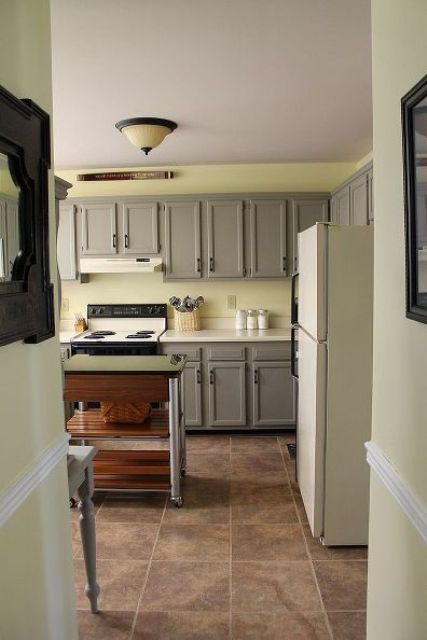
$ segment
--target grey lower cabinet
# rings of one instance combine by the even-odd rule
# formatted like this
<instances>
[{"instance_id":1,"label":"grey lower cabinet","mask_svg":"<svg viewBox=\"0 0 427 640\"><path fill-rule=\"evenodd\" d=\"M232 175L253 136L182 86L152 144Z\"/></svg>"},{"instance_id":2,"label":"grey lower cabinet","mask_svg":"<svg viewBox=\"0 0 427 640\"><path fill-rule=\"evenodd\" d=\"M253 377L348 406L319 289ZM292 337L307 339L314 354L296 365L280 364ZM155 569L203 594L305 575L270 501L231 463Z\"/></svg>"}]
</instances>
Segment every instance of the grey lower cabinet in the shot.
<instances>
[{"instance_id":1,"label":"grey lower cabinet","mask_svg":"<svg viewBox=\"0 0 427 640\"><path fill-rule=\"evenodd\" d=\"M328 221L329 217L329 199L305 199L294 199L292 202L292 223L293 237L292 250L293 260L292 269L294 272L298 271L298 234L312 226L317 222Z\"/></svg>"},{"instance_id":2,"label":"grey lower cabinet","mask_svg":"<svg viewBox=\"0 0 427 640\"><path fill-rule=\"evenodd\" d=\"M290 343L202 343L180 343L163 343L160 348L164 354L182 353L186 355L187 359L181 390L185 426L190 429L204 431L228 429L249 430L253 429L291 427L295 426L296 420L295 388L290 369Z\"/></svg>"},{"instance_id":3,"label":"grey lower cabinet","mask_svg":"<svg viewBox=\"0 0 427 640\"><path fill-rule=\"evenodd\" d=\"M249 277L254 278L277 278L289 275L288 270L287 232L287 200L251 200L249 213L250 227L250 260Z\"/></svg>"},{"instance_id":4,"label":"grey lower cabinet","mask_svg":"<svg viewBox=\"0 0 427 640\"><path fill-rule=\"evenodd\" d=\"M253 423L254 427L271 426L294 425L296 421L296 413L294 384L290 369L290 362L257 362L252 364L252 393Z\"/></svg>"},{"instance_id":5,"label":"grey lower cabinet","mask_svg":"<svg viewBox=\"0 0 427 640\"><path fill-rule=\"evenodd\" d=\"M187 362L182 377L181 391L182 395L182 404L184 416L184 422L186 427L203 427L202 400L202 366L200 362Z\"/></svg>"},{"instance_id":6,"label":"grey lower cabinet","mask_svg":"<svg viewBox=\"0 0 427 640\"><path fill-rule=\"evenodd\" d=\"M188 202L169 202L165 204L165 216L166 278L172 280L200 279L202 275L201 232L201 219L200 202L196 201Z\"/></svg>"},{"instance_id":7,"label":"grey lower cabinet","mask_svg":"<svg viewBox=\"0 0 427 640\"><path fill-rule=\"evenodd\" d=\"M208 362L208 377L209 383L208 400L208 426L213 427L246 427L246 362Z\"/></svg>"},{"instance_id":8,"label":"grey lower cabinet","mask_svg":"<svg viewBox=\"0 0 427 640\"><path fill-rule=\"evenodd\" d=\"M243 215L243 200L220 200L216 201L208 200L207 205L207 242L208 248L207 261L208 279L225 278L244 278L244 238Z\"/></svg>"}]
</instances>

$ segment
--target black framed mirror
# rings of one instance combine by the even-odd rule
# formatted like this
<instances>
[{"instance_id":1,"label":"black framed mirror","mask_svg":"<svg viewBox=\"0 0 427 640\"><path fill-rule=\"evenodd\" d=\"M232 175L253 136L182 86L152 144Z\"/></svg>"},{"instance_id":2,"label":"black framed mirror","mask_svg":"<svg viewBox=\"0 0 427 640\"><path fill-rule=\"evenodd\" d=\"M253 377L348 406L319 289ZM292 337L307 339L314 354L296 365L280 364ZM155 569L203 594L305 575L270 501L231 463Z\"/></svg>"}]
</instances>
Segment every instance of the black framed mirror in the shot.
<instances>
[{"instance_id":1,"label":"black framed mirror","mask_svg":"<svg viewBox=\"0 0 427 640\"><path fill-rule=\"evenodd\" d=\"M50 282L48 240L48 172L50 165L50 145L49 116L29 99L19 100L0 85L0 345L23 339L27 342L39 342L54 335L53 287Z\"/></svg>"},{"instance_id":2,"label":"black framed mirror","mask_svg":"<svg viewBox=\"0 0 427 640\"><path fill-rule=\"evenodd\" d=\"M402 121L404 178L405 222L406 246L406 316L412 319L427 323L427 75L401 99Z\"/></svg>"}]
</instances>

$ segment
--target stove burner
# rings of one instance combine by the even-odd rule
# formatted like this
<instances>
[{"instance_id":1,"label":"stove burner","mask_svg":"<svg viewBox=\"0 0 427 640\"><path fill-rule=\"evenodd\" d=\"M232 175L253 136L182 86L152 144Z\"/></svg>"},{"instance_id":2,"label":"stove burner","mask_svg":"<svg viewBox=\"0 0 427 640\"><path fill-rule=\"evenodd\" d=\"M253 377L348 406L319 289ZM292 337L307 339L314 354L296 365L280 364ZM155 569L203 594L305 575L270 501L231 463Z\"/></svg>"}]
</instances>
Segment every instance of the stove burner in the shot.
<instances>
[{"instance_id":1,"label":"stove burner","mask_svg":"<svg viewBox=\"0 0 427 640\"><path fill-rule=\"evenodd\" d=\"M135 332L137 333L135 334L139 335L154 335L155 333L155 331L147 330L143 330Z\"/></svg>"},{"instance_id":2,"label":"stove burner","mask_svg":"<svg viewBox=\"0 0 427 640\"><path fill-rule=\"evenodd\" d=\"M105 338L105 336L104 335L90 334L85 336L84 335L84 339L96 340L100 340Z\"/></svg>"},{"instance_id":3,"label":"stove burner","mask_svg":"<svg viewBox=\"0 0 427 640\"><path fill-rule=\"evenodd\" d=\"M144 334L141 332L136 333L138 334L131 334L126 336L126 339L148 339L152 336L151 335L150 333Z\"/></svg>"},{"instance_id":4,"label":"stove burner","mask_svg":"<svg viewBox=\"0 0 427 640\"><path fill-rule=\"evenodd\" d=\"M106 330L98 330L91 333L90 336L96 337L99 336L104 336L115 335L115 332Z\"/></svg>"}]
</instances>

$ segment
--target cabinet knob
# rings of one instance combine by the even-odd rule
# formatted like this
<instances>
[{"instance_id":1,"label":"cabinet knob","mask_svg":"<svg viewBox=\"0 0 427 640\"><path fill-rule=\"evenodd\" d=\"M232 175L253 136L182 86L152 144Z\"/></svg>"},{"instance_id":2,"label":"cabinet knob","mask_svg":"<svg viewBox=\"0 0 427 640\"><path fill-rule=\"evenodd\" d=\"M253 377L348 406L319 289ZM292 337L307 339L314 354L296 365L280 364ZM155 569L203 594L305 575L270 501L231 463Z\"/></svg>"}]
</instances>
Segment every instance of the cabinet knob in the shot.
<instances>
[{"instance_id":1,"label":"cabinet knob","mask_svg":"<svg viewBox=\"0 0 427 640\"><path fill-rule=\"evenodd\" d=\"M209 259L209 268L210 272L213 272L214 270L214 259L215 258L211 257Z\"/></svg>"},{"instance_id":2,"label":"cabinet knob","mask_svg":"<svg viewBox=\"0 0 427 640\"><path fill-rule=\"evenodd\" d=\"M282 268L283 272L286 272L287 270L287 258L288 257L284 256L282 258Z\"/></svg>"},{"instance_id":3,"label":"cabinet knob","mask_svg":"<svg viewBox=\"0 0 427 640\"><path fill-rule=\"evenodd\" d=\"M209 373L209 380L211 385L215 384L214 383L214 372L212 369Z\"/></svg>"},{"instance_id":4,"label":"cabinet knob","mask_svg":"<svg viewBox=\"0 0 427 640\"><path fill-rule=\"evenodd\" d=\"M112 244L113 248L116 248L116 236L115 232L112 236Z\"/></svg>"},{"instance_id":5,"label":"cabinet knob","mask_svg":"<svg viewBox=\"0 0 427 640\"><path fill-rule=\"evenodd\" d=\"M125 248L128 248L129 244L128 243L128 234L125 234L124 238L125 244Z\"/></svg>"},{"instance_id":6,"label":"cabinet knob","mask_svg":"<svg viewBox=\"0 0 427 640\"><path fill-rule=\"evenodd\" d=\"M258 369L254 369L254 384L258 384Z\"/></svg>"},{"instance_id":7,"label":"cabinet knob","mask_svg":"<svg viewBox=\"0 0 427 640\"><path fill-rule=\"evenodd\" d=\"M201 384L201 371L198 367L198 369L196 369L196 380L197 384Z\"/></svg>"},{"instance_id":8,"label":"cabinet knob","mask_svg":"<svg viewBox=\"0 0 427 640\"><path fill-rule=\"evenodd\" d=\"M197 257L197 272L200 273L201 271L201 258L199 257Z\"/></svg>"}]
</instances>

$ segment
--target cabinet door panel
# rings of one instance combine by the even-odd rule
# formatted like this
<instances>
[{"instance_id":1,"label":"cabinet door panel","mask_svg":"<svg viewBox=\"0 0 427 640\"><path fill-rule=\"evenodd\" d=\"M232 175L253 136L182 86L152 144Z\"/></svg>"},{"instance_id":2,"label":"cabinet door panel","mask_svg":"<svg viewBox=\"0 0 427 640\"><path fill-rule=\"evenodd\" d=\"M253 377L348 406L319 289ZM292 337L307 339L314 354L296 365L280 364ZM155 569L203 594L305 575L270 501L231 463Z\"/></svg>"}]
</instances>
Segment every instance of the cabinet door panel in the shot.
<instances>
[{"instance_id":1,"label":"cabinet door panel","mask_svg":"<svg viewBox=\"0 0 427 640\"><path fill-rule=\"evenodd\" d=\"M287 276L287 253L286 230L287 224L286 201L252 200L250 206L251 269L250 277L267 277L272 278Z\"/></svg>"},{"instance_id":2,"label":"cabinet door panel","mask_svg":"<svg viewBox=\"0 0 427 640\"><path fill-rule=\"evenodd\" d=\"M368 184L367 173L354 180L350 185L350 193L351 225L368 225Z\"/></svg>"},{"instance_id":3,"label":"cabinet door panel","mask_svg":"<svg viewBox=\"0 0 427 640\"><path fill-rule=\"evenodd\" d=\"M350 225L350 191L349 187L346 187L334 195L335 207L335 212L336 218L335 222L340 225Z\"/></svg>"},{"instance_id":4,"label":"cabinet door panel","mask_svg":"<svg viewBox=\"0 0 427 640\"><path fill-rule=\"evenodd\" d=\"M222 278L240 278L244 276L243 221L243 201L209 201L207 205L208 231L208 275L209 279Z\"/></svg>"},{"instance_id":5,"label":"cabinet door panel","mask_svg":"<svg viewBox=\"0 0 427 640\"><path fill-rule=\"evenodd\" d=\"M59 221L57 237L57 259L59 272L61 280L76 280L75 233L75 210L74 205L64 203L59 206Z\"/></svg>"},{"instance_id":6,"label":"cabinet door panel","mask_svg":"<svg viewBox=\"0 0 427 640\"><path fill-rule=\"evenodd\" d=\"M292 205L293 239L293 270L298 271L298 233L312 226L317 222L326 221L328 220L328 200L293 200Z\"/></svg>"},{"instance_id":7,"label":"cabinet door panel","mask_svg":"<svg viewBox=\"0 0 427 640\"><path fill-rule=\"evenodd\" d=\"M114 203L112 204L98 204L84 205L81 207L82 223L82 255L103 255L115 254L117 250L116 206Z\"/></svg>"},{"instance_id":8,"label":"cabinet door panel","mask_svg":"<svg viewBox=\"0 0 427 640\"><path fill-rule=\"evenodd\" d=\"M246 364L243 362L224 362L220 363L209 363L208 367L209 385L209 426L246 426Z\"/></svg>"},{"instance_id":9,"label":"cabinet door panel","mask_svg":"<svg viewBox=\"0 0 427 640\"><path fill-rule=\"evenodd\" d=\"M158 206L155 201L150 203L145 203L123 204L122 208L123 252L130 254L155 254L159 252L158 233Z\"/></svg>"},{"instance_id":10,"label":"cabinet door panel","mask_svg":"<svg viewBox=\"0 0 427 640\"><path fill-rule=\"evenodd\" d=\"M261 362L253 365L252 372L253 426L292 425L296 423L296 413L294 385L289 362Z\"/></svg>"},{"instance_id":11,"label":"cabinet door panel","mask_svg":"<svg viewBox=\"0 0 427 640\"><path fill-rule=\"evenodd\" d=\"M201 278L202 273L201 252L200 202L183 202L181 203L168 203L165 208L166 248L166 278L171 279L192 279Z\"/></svg>"},{"instance_id":12,"label":"cabinet door panel","mask_svg":"<svg viewBox=\"0 0 427 640\"><path fill-rule=\"evenodd\" d=\"M202 382L201 363L187 362L183 373L182 384L182 401L185 426L192 427L202 427Z\"/></svg>"}]
</instances>

